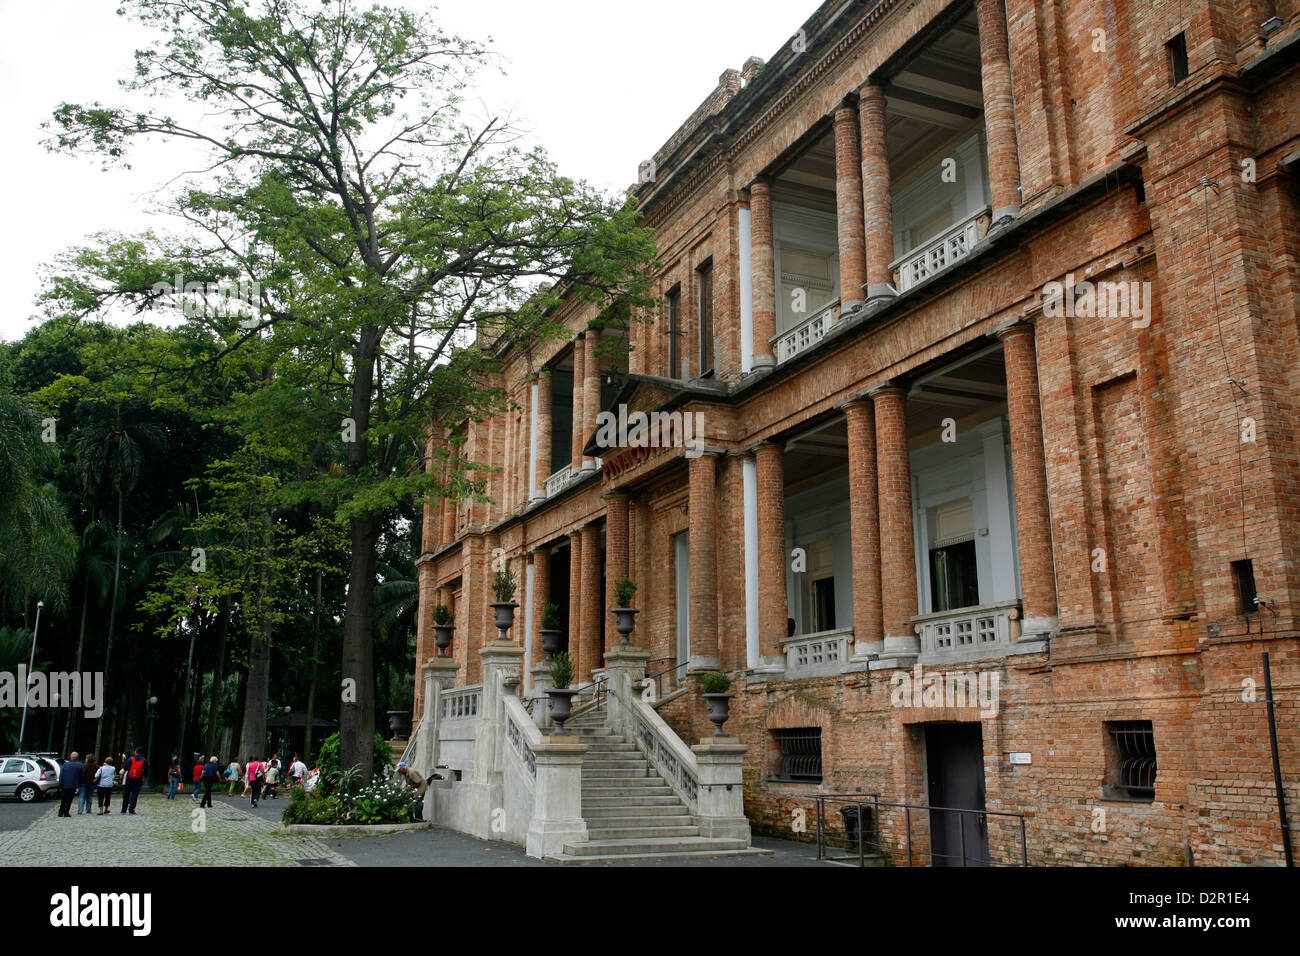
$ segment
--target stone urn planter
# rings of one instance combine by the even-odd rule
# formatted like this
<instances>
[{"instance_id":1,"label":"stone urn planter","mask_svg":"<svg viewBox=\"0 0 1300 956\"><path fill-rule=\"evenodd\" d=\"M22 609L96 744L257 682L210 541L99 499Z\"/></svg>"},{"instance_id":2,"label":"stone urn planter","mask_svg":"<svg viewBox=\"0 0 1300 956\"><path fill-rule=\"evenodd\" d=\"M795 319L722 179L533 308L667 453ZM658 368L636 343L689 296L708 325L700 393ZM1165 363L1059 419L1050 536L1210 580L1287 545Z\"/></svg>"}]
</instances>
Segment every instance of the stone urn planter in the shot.
<instances>
[{"instance_id":1,"label":"stone urn planter","mask_svg":"<svg viewBox=\"0 0 1300 956\"><path fill-rule=\"evenodd\" d=\"M726 736L722 730L723 724L729 719L729 703L733 695L729 693L706 693L701 695L708 702L708 718L715 726L715 730L712 736Z\"/></svg>"},{"instance_id":2,"label":"stone urn planter","mask_svg":"<svg viewBox=\"0 0 1300 956\"><path fill-rule=\"evenodd\" d=\"M548 659L553 659L555 653L559 651L561 639L563 631L559 629L539 629L542 640L542 648Z\"/></svg>"},{"instance_id":3,"label":"stone urn planter","mask_svg":"<svg viewBox=\"0 0 1300 956\"><path fill-rule=\"evenodd\" d=\"M406 723L407 717L407 712L399 710L391 710L386 712L388 719L389 727L392 734L390 740L397 740L402 738Z\"/></svg>"},{"instance_id":4,"label":"stone urn planter","mask_svg":"<svg viewBox=\"0 0 1300 956\"><path fill-rule=\"evenodd\" d=\"M616 629L622 637L621 643L626 645L630 643L629 637L635 626L635 618L640 609L623 607L611 609L616 619Z\"/></svg>"},{"instance_id":5,"label":"stone urn planter","mask_svg":"<svg viewBox=\"0 0 1300 956\"><path fill-rule=\"evenodd\" d=\"M435 645L438 649L438 656L444 658L448 656L446 652L451 645L454 626L449 624L447 625L434 625Z\"/></svg>"},{"instance_id":6,"label":"stone urn planter","mask_svg":"<svg viewBox=\"0 0 1300 956\"><path fill-rule=\"evenodd\" d=\"M550 688L546 690L549 700L548 709L549 715L556 725L553 733L557 735L562 734L564 722L572 715L572 698L580 692L577 688Z\"/></svg>"},{"instance_id":7,"label":"stone urn planter","mask_svg":"<svg viewBox=\"0 0 1300 956\"><path fill-rule=\"evenodd\" d=\"M516 609L520 606L515 602L495 602L490 605L494 611L494 622L499 631L499 640L508 640L508 631L512 627Z\"/></svg>"}]
</instances>

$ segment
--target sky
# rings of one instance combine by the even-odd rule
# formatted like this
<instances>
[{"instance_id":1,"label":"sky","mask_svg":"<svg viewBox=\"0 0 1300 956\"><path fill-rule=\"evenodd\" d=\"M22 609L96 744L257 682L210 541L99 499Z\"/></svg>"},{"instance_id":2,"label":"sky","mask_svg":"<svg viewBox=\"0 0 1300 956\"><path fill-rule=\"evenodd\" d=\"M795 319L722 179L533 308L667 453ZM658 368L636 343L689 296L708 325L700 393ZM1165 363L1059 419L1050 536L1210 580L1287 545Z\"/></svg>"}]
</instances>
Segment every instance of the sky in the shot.
<instances>
[{"instance_id":1,"label":"sky","mask_svg":"<svg viewBox=\"0 0 1300 956\"><path fill-rule=\"evenodd\" d=\"M774 0L657 0L653 5L625 0L447 0L435 5L441 28L486 43L508 75L484 74L476 90L475 111L507 115L528 132L530 142L544 147L564 173L606 189L622 190L636 180L638 163L650 157L717 85L719 75L753 55L769 60L817 7L817 0L796 4ZM129 76L133 49L149 45L152 33L115 13L119 0L0 0L0 181L7 182L5 228L0 231L0 341L20 338L32 325L43 269L57 254L104 230L131 234L150 228L167 231L175 226L153 210L176 174L200 167L201 154L173 143L153 142L134 147L131 170L102 170L98 157L53 155L42 148L43 124L60 102L125 102L117 81ZM395 0L412 8L435 9L428 0Z\"/></svg>"}]
</instances>

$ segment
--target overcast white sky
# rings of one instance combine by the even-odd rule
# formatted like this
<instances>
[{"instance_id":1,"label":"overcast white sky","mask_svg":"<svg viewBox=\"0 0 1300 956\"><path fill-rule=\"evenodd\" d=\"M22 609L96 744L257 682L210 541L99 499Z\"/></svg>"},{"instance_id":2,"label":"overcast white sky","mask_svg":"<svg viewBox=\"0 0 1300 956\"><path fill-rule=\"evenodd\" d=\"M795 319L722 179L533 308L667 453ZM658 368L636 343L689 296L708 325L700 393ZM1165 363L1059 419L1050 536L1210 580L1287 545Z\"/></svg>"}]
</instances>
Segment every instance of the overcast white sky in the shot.
<instances>
[{"instance_id":1,"label":"overcast white sky","mask_svg":"<svg viewBox=\"0 0 1300 956\"><path fill-rule=\"evenodd\" d=\"M608 189L623 189L635 180L638 163L651 155L715 86L724 68L738 68L750 54L769 59L817 6L816 0L794 3L771 0L657 0L652 6L621 0L446 0L436 5L443 28L490 44L503 58L508 77L484 77L480 97L495 110L508 111L557 162L562 172ZM168 143L135 148L132 170L102 171L96 158L53 156L38 145L45 135L40 127L60 101L121 103L118 81L129 75L133 49L147 45L152 35L116 13L116 0L0 0L0 181L7 183L4 226L0 231L0 340L19 339L32 324L41 267L60 251L101 230L135 232L151 226L165 232L172 223L149 213L154 194L179 172L195 167L194 157ZM425 0L404 0L410 7L434 7Z\"/></svg>"}]
</instances>

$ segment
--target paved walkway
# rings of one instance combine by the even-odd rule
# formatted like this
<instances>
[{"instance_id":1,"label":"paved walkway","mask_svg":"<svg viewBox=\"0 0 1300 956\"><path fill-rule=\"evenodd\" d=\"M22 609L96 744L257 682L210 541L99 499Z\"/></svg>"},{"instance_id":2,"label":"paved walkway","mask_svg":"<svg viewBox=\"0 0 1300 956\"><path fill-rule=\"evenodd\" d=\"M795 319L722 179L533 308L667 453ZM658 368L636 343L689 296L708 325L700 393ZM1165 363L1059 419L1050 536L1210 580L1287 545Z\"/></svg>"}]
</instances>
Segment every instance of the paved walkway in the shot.
<instances>
[{"instance_id":1,"label":"paved walkway","mask_svg":"<svg viewBox=\"0 0 1300 956\"><path fill-rule=\"evenodd\" d=\"M522 847L501 841L485 841L444 828L375 836L317 837L281 835L277 828L285 800L264 800L254 809L247 798L214 795L215 806L206 812L206 832L193 832L191 815L197 806L187 793L170 802L159 795L142 795L135 817L118 814L120 796L115 792L114 814L57 818L57 800L34 805L0 804L0 866L77 866L103 862L105 851L114 865L165 866L351 866L374 867L458 866L484 867L555 866L526 856ZM815 848L809 844L755 836L754 846L773 851L771 856L705 857L666 861L641 861L622 864L590 864L647 867L827 867L815 860Z\"/></svg>"},{"instance_id":2,"label":"paved walkway","mask_svg":"<svg viewBox=\"0 0 1300 956\"><path fill-rule=\"evenodd\" d=\"M315 838L277 833L276 823L242 809L233 801L221 801L196 818L197 805L188 796L170 801L155 795L141 795L135 816L120 814L120 796L115 792L114 813L101 816L93 814L58 818L58 801L44 801L45 809L27 828L0 831L0 866L65 866L74 865L155 866L253 865L258 866L351 866L356 864ZM194 830L201 818L204 830ZM12 808L0 808L2 814Z\"/></svg>"}]
</instances>

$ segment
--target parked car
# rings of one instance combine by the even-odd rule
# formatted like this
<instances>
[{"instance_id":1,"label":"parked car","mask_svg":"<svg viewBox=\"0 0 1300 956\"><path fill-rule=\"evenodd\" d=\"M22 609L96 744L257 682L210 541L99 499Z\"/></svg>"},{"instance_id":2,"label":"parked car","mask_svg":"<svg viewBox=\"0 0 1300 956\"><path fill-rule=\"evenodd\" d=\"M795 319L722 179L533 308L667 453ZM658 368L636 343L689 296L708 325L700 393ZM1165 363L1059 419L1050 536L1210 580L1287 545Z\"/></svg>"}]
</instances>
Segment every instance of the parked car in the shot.
<instances>
[{"instance_id":1,"label":"parked car","mask_svg":"<svg viewBox=\"0 0 1300 956\"><path fill-rule=\"evenodd\" d=\"M0 797L13 797L23 802L30 802L45 796L58 788L59 766L53 759L13 755L0 758Z\"/></svg>"}]
</instances>

